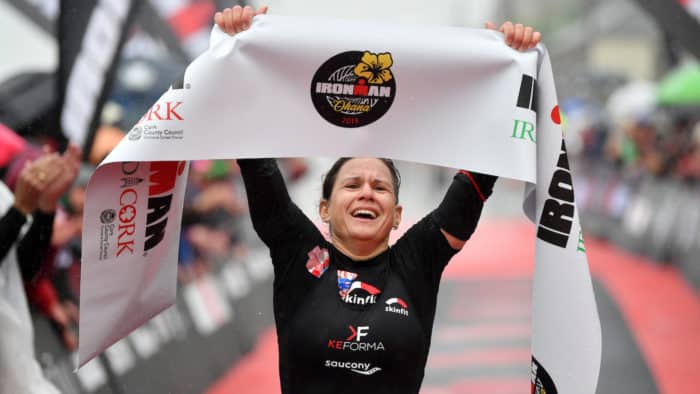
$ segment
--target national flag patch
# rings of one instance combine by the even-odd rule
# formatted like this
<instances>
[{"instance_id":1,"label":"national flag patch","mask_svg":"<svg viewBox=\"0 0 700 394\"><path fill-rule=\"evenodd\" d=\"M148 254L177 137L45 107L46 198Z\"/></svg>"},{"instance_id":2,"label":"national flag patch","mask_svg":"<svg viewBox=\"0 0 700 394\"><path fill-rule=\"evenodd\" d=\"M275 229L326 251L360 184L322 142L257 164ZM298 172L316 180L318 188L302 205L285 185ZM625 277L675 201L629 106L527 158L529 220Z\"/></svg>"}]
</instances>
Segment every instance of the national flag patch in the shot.
<instances>
[{"instance_id":1,"label":"national flag patch","mask_svg":"<svg viewBox=\"0 0 700 394\"><path fill-rule=\"evenodd\" d=\"M337 270L339 294L343 299L347 294L351 288L353 282L358 275L355 273L350 272L341 270Z\"/></svg>"},{"instance_id":2,"label":"national flag patch","mask_svg":"<svg viewBox=\"0 0 700 394\"><path fill-rule=\"evenodd\" d=\"M327 249L317 246L308 253L309 259L306 264L306 267L309 273L317 278L319 278L325 273L329 266L329 253Z\"/></svg>"}]
</instances>

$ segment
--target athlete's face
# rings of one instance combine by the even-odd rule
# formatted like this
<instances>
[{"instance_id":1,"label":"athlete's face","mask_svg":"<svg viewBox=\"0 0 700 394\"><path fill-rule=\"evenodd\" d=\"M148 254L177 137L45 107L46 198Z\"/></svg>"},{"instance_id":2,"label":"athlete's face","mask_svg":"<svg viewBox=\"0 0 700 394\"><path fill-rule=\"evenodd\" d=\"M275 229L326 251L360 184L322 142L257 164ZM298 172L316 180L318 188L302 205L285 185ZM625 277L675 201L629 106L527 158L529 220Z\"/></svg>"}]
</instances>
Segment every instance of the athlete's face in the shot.
<instances>
[{"instance_id":1,"label":"athlete's face","mask_svg":"<svg viewBox=\"0 0 700 394\"><path fill-rule=\"evenodd\" d=\"M389 235L393 226L398 226L400 221L402 208L397 203L390 170L383 162L375 158L355 158L346 162L339 170L329 200L322 200L319 207L319 212L322 219L330 225L331 235L336 247L352 249L352 245L362 244L365 251L369 245L382 250L388 245Z\"/></svg>"}]
</instances>

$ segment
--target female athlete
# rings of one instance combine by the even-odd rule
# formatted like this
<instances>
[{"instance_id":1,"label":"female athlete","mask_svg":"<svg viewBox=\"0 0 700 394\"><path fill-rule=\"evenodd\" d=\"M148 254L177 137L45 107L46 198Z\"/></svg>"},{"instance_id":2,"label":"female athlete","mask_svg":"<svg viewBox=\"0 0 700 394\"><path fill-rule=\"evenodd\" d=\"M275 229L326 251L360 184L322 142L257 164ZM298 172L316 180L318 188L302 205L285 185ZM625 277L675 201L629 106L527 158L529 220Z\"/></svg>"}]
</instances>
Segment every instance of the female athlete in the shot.
<instances>
[{"instance_id":1,"label":"female athlete","mask_svg":"<svg viewBox=\"0 0 700 394\"><path fill-rule=\"evenodd\" d=\"M400 177L392 161L378 158L341 158L333 165L324 179L319 209L320 218L329 226L330 239L326 239L319 230L290 199L276 162L270 159L238 159L246 189L253 225L261 239L269 247L274 268L274 312L278 337L280 378L282 393L418 393L423 378L430 342L441 275L450 258L462 248L476 227L484 202L491 193L496 177L465 171L458 172L439 206L405 232L393 246L389 247L389 233L400 224L402 208L398 203ZM215 21L222 30L232 35L248 29L254 15L265 13L268 8L237 7L216 13ZM504 33L506 44L518 50L532 49L540 40L540 34L531 28L506 22L498 29ZM486 28L495 29L493 24L487 22Z\"/></svg>"}]
</instances>

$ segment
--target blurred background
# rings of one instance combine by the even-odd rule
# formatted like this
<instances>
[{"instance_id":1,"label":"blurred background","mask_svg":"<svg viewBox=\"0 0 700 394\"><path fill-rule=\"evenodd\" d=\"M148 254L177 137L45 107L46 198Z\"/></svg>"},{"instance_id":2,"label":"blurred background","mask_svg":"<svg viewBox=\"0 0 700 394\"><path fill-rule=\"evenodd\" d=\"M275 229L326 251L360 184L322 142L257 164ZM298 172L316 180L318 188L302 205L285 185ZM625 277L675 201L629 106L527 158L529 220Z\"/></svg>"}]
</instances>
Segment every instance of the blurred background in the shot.
<instances>
[{"instance_id":1,"label":"blurred background","mask_svg":"<svg viewBox=\"0 0 700 394\"><path fill-rule=\"evenodd\" d=\"M236 161L217 160L192 162L180 243L177 304L125 338L75 374L71 356L76 349L83 194L91 172L166 89L183 74L186 65L207 48L214 11L237 4L259 6L259 1L195 0L90 1L70 0L0 0L0 174L9 186L23 164L45 143L62 150L69 140L81 145L84 163L74 188L64 197L55 221L52 247L40 280L27 285L36 330L37 356L48 378L65 393L279 393L271 296L271 268L267 254L252 230ZM270 14L329 16L405 23L481 27L487 19L498 24L509 19L541 30L552 60L586 244L603 330L603 357L598 393L696 393L700 359L700 38L700 0L481 0L385 1L269 0ZM422 393L524 393L529 387L530 303L534 229L521 212L522 183L500 179L475 236L449 266L442 285L432 349ZM402 197L406 225L419 219L439 202L454 170L400 162L404 184ZM326 158L287 158L280 161L295 202L315 221L322 176L333 160Z\"/></svg>"}]
</instances>

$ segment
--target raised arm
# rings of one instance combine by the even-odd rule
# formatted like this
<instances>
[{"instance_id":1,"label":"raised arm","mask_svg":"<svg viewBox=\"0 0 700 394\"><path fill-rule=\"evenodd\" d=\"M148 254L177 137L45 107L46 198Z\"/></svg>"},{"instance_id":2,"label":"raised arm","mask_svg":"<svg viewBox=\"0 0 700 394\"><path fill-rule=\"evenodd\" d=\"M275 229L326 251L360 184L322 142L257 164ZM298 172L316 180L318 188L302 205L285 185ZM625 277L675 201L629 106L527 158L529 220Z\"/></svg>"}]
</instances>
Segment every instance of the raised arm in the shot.
<instances>
[{"instance_id":1,"label":"raised arm","mask_svg":"<svg viewBox=\"0 0 700 394\"><path fill-rule=\"evenodd\" d=\"M17 244L17 256L22 276L26 280L32 280L43 263L46 254L49 248L53 229L53 222L58 201L70 188L77 176L80 163L80 149L71 144L61 156L56 153L47 153L30 165L39 173L44 174L47 182L37 201L36 209L33 214L33 221L28 231Z\"/></svg>"},{"instance_id":2,"label":"raised arm","mask_svg":"<svg viewBox=\"0 0 700 394\"><path fill-rule=\"evenodd\" d=\"M505 44L516 50L525 51L533 48L540 42L542 37L540 32L534 30L534 28L529 26L525 26L522 24L513 24L512 22L508 21L504 23L497 29L495 24L489 21L485 23L485 28L492 30L497 30L503 33Z\"/></svg>"},{"instance_id":3,"label":"raised arm","mask_svg":"<svg viewBox=\"0 0 700 394\"><path fill-rule=\"evenodd\" d=\"M439 226L442 233L452 248L456 250L460 250L473 233L479 220L484 203L491 194L497 177L463 170L456 174L441 203L431 214Z\"/></svg>"},{"instance_id":4,"label":"raised arm","mask_svg":"<svg viewBox=\"0 0 700 394\"><path fill-rule=\"evenodd\" d=\"M485 201L491 193L495 182L497 178L493 176L460 170L456 175L441 204L433 213L433 215L440 227L441 231L452 248L459 251L465 244L475 229L477 224ZM524 51L535 47L541 40L541 34L530 27L508 21L504 23L497 29L495 24L486 21L485 28L493 30L497 30L503 33L505 44L516 50Z\"/></svg>"},{"instance_id":5,"label":"raised arm","mask_svg":"<svg viewBox=\"0 0 700 394\"><path fill-rule=\"evenodd\" d=\"M269 246L279 243L284 237L290 237L302 229L315 228L311 222L291 200L282 176L275 160L271 159L239 159L238 162L245 185L250 213L254 228L262 240ZM249 6L242 7L237 5L231 8L227 8L215 14L214 20L220 29L231 36L250 28L253 16L267 13L267 6L260 7L257 11Z\"/></svg>"},{"instance_id":6,"label":"raised arm","mask_svg":"<svg viewBox=\"0 0 700 394\"><path fill-rule=\"evenodd\" d=\"M292 201L289 195L281 173L275 159L238 159L237 161L241 169L241 174L244 181L252 223L256 231L265 244L270 245L277 242L283 237L292 233L292 227L302 221L309 221Z\"/></svg>"},{"instance_id":7,"label":"raised arm","mask_svg":"<svg viewBox=\"0 0 700 394\"><path fill-rule=\"evenodd\" d=\"M215 14L214 20L215 22L221 30L232 36L240 32L248 29L251 25L252 19L255 15L265 14L268 10L268 6L262 6L256 11L250 6L241 7L237 5L231 8L227 8Z\"/></svg>"}]
</instances>

